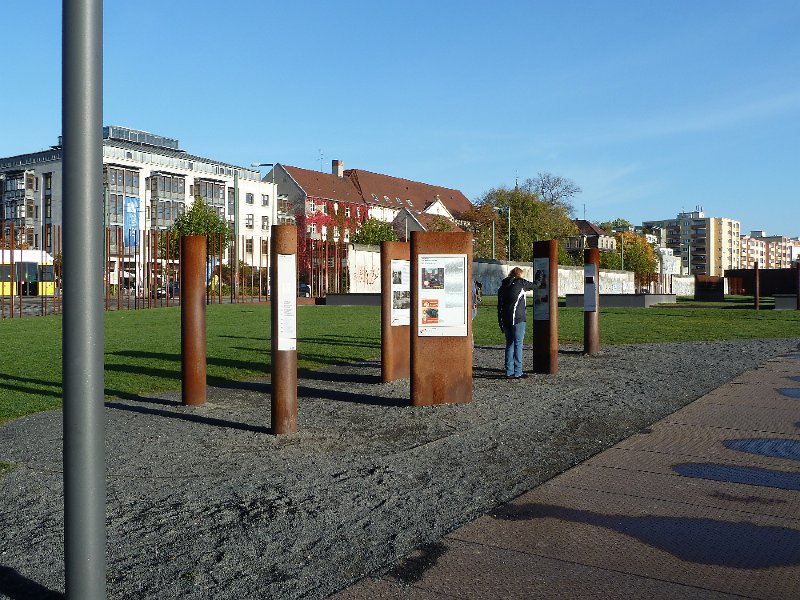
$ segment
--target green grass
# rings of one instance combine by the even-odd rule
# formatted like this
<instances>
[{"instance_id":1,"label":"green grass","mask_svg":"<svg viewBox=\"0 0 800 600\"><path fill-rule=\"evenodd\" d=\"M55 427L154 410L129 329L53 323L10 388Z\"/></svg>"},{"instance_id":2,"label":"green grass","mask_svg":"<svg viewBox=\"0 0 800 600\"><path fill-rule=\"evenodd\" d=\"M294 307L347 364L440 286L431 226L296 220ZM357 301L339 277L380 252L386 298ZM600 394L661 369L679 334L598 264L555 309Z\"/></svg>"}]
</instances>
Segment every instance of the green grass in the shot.
<instances>
[{"instance_id":1,"label":"green grass","mask_svg":"<svg viewBox=\"0 0 800 600\"><path fill-rule=\"evenodd\" d=\"M173 307L135 311L114 311L105 313L105 394L111 397L130 397L148 393L181 389L180 308ZM601 344L730 339L800 337L800 311L755 311L739 303L740 310L718 307L714 308L660 307L644 309L603 309L600 318ZM61 407L61 318L57 316L3 320L0 326L0 422L28 414ZM270 371L270 312L265 305L212 305L207 307L207 370L209 384L268 376ZM347 307L300 305L298 309L298 368L305 369L378 357L380 353L380 311L378 307ZM495 297L485 297L474 323L475 340L478 345L499 345L504 341L497 325ZM563 343L583 343L583 311L561 307L559 311L559 337ZM533 325L529 307L527 342L531 340Z\"/></svg>"}]
</instances>

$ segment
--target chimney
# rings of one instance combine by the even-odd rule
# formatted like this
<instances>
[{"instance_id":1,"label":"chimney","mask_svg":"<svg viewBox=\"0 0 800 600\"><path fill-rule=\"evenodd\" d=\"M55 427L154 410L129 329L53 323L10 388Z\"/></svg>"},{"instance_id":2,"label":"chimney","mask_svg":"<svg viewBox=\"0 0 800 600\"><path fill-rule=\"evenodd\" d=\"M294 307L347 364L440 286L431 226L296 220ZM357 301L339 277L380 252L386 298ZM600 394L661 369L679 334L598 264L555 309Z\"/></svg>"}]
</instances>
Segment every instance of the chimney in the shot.
<instances>
[{"instance_id":1,"label":"chimney","mask_svg":"<svg viewBox=\"0 0 800 600\"><path fill-rule=\"evenodd\" d=\"M334 159L332 162L332 174L336 175L337 177L342 178L343 176L344 166L342 160Z\"/></svg>"}]
</instances>

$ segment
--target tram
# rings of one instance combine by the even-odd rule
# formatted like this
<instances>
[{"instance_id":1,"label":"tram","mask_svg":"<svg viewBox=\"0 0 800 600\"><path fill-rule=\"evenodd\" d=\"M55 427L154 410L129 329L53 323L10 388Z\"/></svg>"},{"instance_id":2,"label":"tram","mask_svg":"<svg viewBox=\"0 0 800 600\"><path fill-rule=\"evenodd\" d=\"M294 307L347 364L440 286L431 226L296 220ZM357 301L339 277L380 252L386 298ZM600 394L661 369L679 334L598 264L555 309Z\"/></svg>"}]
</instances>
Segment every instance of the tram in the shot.
<instances>
[{"instance_id":1,"label":"tram","mask_svg":"<svg viewBox=\"0 0 800 600\"><path fill-rule=\"evenodd\" d=\"M54 296L56 292L56 285L53 256L40 250L12 250L0 248L0 296Z\"/></svg>"}]
</instances>

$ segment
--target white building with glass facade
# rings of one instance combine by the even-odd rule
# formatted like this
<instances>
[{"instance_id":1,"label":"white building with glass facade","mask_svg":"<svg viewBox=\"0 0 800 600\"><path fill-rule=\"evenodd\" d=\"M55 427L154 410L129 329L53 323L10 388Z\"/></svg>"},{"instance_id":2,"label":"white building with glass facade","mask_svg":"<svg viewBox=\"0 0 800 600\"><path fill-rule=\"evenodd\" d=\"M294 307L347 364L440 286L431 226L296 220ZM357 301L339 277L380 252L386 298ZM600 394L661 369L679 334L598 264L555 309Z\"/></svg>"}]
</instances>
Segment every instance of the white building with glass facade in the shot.
<instances>
[{"instance_id":1,"label":"white building with glass facade","mask_svg":"<svg viewBox=\"0 0 800 600\"><path fill-rule=\"evenodd\" d=\"M241 264L266 267L271 226L276 218L276 185L263 180L258 170L190 154L180 149L178 140L117 126L103 128L103 157L104 197L97 199L99 209L102 203L111 241L123 239L124 253L138 254L142 232L167 229L199 196L216 210L238 235L238 257ZM53 253L58 242L52 238L62 225L62 149L60 143L47 150L0 159L0 187L2 194L0 209L0 225L5 240L10 240L13 231L14 245ZM229 261L233 258L229 250L223 260Z\"/></svg>"}]
</instances>

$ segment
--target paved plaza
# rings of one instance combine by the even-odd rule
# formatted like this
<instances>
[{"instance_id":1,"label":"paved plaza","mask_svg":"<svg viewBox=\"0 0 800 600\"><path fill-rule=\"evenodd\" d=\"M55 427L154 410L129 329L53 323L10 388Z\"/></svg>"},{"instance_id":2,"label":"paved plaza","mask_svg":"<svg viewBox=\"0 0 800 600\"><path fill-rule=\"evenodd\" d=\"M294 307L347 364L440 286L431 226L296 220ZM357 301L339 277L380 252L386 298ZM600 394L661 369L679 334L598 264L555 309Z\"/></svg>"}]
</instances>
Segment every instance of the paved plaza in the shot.
<instances>
[{"instance_id":1,"label":"paved plaza","mask_svg":"<svg viewBox=\"0 0 800 600\"><path fill-rule=\"evenodd\" d=\"M413 600L499 598L750 598L787 600L800 596L800 354L794 353L772 359L762 367L750 370L648 428L431 544L416 550L388 571L366 579L335 597L339 600L378 598L408 598Z\"/></svg>"}]
</instances>

